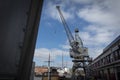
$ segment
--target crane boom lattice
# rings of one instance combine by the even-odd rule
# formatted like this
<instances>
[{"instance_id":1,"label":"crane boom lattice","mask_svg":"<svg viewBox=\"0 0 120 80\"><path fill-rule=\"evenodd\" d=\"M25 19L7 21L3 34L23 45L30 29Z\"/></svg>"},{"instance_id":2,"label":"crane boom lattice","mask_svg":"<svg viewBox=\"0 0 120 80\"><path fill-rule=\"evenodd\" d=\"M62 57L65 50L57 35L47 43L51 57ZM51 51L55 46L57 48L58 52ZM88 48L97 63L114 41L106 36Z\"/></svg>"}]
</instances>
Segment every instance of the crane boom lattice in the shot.
<instances>
[{"instance_id":1,"label":"crane boom lattice","mask_svg":"<svg viewBox=\"0 0 120 80\"><path fill-rule=\"evenodd\" d=\"M61 20L64 26L64 28L66 32L68 39L70 43L71 46L73 41L74 41L74 37L73 37L71 32L66 22L62 13L60 9L60 6L56 6L57 9L60 15Z\"/></svg>"}]
</instances>

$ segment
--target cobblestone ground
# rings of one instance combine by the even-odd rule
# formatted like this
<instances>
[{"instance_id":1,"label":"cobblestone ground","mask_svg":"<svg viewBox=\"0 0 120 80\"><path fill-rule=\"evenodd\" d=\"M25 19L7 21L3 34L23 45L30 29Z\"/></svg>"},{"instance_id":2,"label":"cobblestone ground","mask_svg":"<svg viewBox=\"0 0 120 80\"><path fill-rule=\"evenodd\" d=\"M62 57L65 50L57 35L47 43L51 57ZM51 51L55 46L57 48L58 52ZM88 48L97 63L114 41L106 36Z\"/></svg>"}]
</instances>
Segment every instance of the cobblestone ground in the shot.
<instances>
[{"instance_id":1,"label":"cobblestone ground","mask_svg":"<svg viewBox=\"0 0 120 80\"><path fill-rule=\"evenodd\" d=\"M40 77L34 77L34 80L42 80L42 78Z\"/></svg>"}]
</instances>

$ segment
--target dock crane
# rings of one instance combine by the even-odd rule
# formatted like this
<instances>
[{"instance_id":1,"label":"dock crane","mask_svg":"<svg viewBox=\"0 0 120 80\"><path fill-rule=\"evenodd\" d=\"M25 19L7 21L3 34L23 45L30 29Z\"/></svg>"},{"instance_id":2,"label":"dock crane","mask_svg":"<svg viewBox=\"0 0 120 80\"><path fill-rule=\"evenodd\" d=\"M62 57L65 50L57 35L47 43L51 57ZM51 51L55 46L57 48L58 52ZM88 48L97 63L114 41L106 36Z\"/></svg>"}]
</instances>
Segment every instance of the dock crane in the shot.
<instances>
[{"instance_id":1,"label":"dock crane","mask_svg":"<svg viewBox=\"0 0 120 80\"><path fill-rule=\"evenodd\" d=\"M83 53L83 44L81 39L78 34L79 30L77 29L75 29L75 39L73 36L66 22L62 13L60 9L60 6L56 6L57 9L60 15L61 20L64 26L64 28L66 32L70 45L71 46L70 53L71 58L77 58L81 56L79 55Z\"/></svg>"},{"instance_id":2,"label":"dock crane","mask_svg":"<svg viewBox=\"0 0 120 80\"><path fill-rule=\"evenodd\" d=\"M79 31L77 27L75 30L75 36L74 38L68 26L62 13L60 9L60 6L56 6L56 7L58 11L62 22L64 26L64 28L66 32L69 42L69 43L71 47L69 51L71 59L72 58L73 58L72 63L73 61L72 73L73 71L72 78L73 76L72 80L76 80L75 77L75 70L78 68L83 68L83 69L86 74L85 64L86 66L85 62L87 62L91 61L88 54L88 49L87 48L83 46L83 43L80 37L79 36ZM85 60L85 57L87 57L87 60ZM82 67L81 65L82 63Z\"/></svg>"}]
</instances>

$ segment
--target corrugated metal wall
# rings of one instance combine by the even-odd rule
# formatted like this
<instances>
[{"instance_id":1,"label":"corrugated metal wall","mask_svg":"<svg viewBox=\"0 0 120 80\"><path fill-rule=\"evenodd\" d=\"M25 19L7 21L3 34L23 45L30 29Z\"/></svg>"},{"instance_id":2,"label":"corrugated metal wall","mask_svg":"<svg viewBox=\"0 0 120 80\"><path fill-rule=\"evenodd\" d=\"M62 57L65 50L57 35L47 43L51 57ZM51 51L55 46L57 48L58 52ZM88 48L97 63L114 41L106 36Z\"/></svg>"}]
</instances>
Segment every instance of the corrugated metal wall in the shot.
<instances>
[{"instance_id":1,"label":"corrugated metal wall","mask_svg":"<svg viewBox=\"0 0 120 80\"><path fill-rule=\"evenodd\" d=\"M32 63L33 55L34 55L34 51L36 40L38 30L39 22L42 6L43 1L41 0L0 0L0 79L7 78L11 79L13 78L21 80L29 80L28 76L29 76L31 71L30 71Z\"/></svg>"}]
</instances>

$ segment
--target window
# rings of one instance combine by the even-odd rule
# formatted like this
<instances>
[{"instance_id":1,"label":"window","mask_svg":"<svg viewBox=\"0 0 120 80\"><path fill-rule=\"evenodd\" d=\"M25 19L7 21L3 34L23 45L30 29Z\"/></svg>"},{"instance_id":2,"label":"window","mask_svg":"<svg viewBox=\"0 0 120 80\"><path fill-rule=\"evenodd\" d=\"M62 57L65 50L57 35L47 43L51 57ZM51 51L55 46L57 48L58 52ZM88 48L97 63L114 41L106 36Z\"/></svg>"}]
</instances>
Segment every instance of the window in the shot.
<instances>
[{"instance_id":1,"label":"window","mask_svg":"<svg viewBox=\"0 0 120 80\"><path fill-rule=\"evenodd\" d=\"M120 59L120 47L118 50L118 59Z\"/></svg>"},{"instance_id":2,"label":"window","mask_svg":"<svg viewBox=\"0 0 120 80\"><path fill-rule=\"evenodd\" d=\"M118 54L116 50L114 56L115 56L115 60L118 60Z\"/></svg>"},{"instance_id":3,"label":"window","mask_svg":"<svg viewBox=\"0 0 120 80\"><path fill-rule=\"evenodd\" d=\"M113 62L114 61L113 54L114 53L110 54L110 61Z\"/></svg>"}]
</instances>

